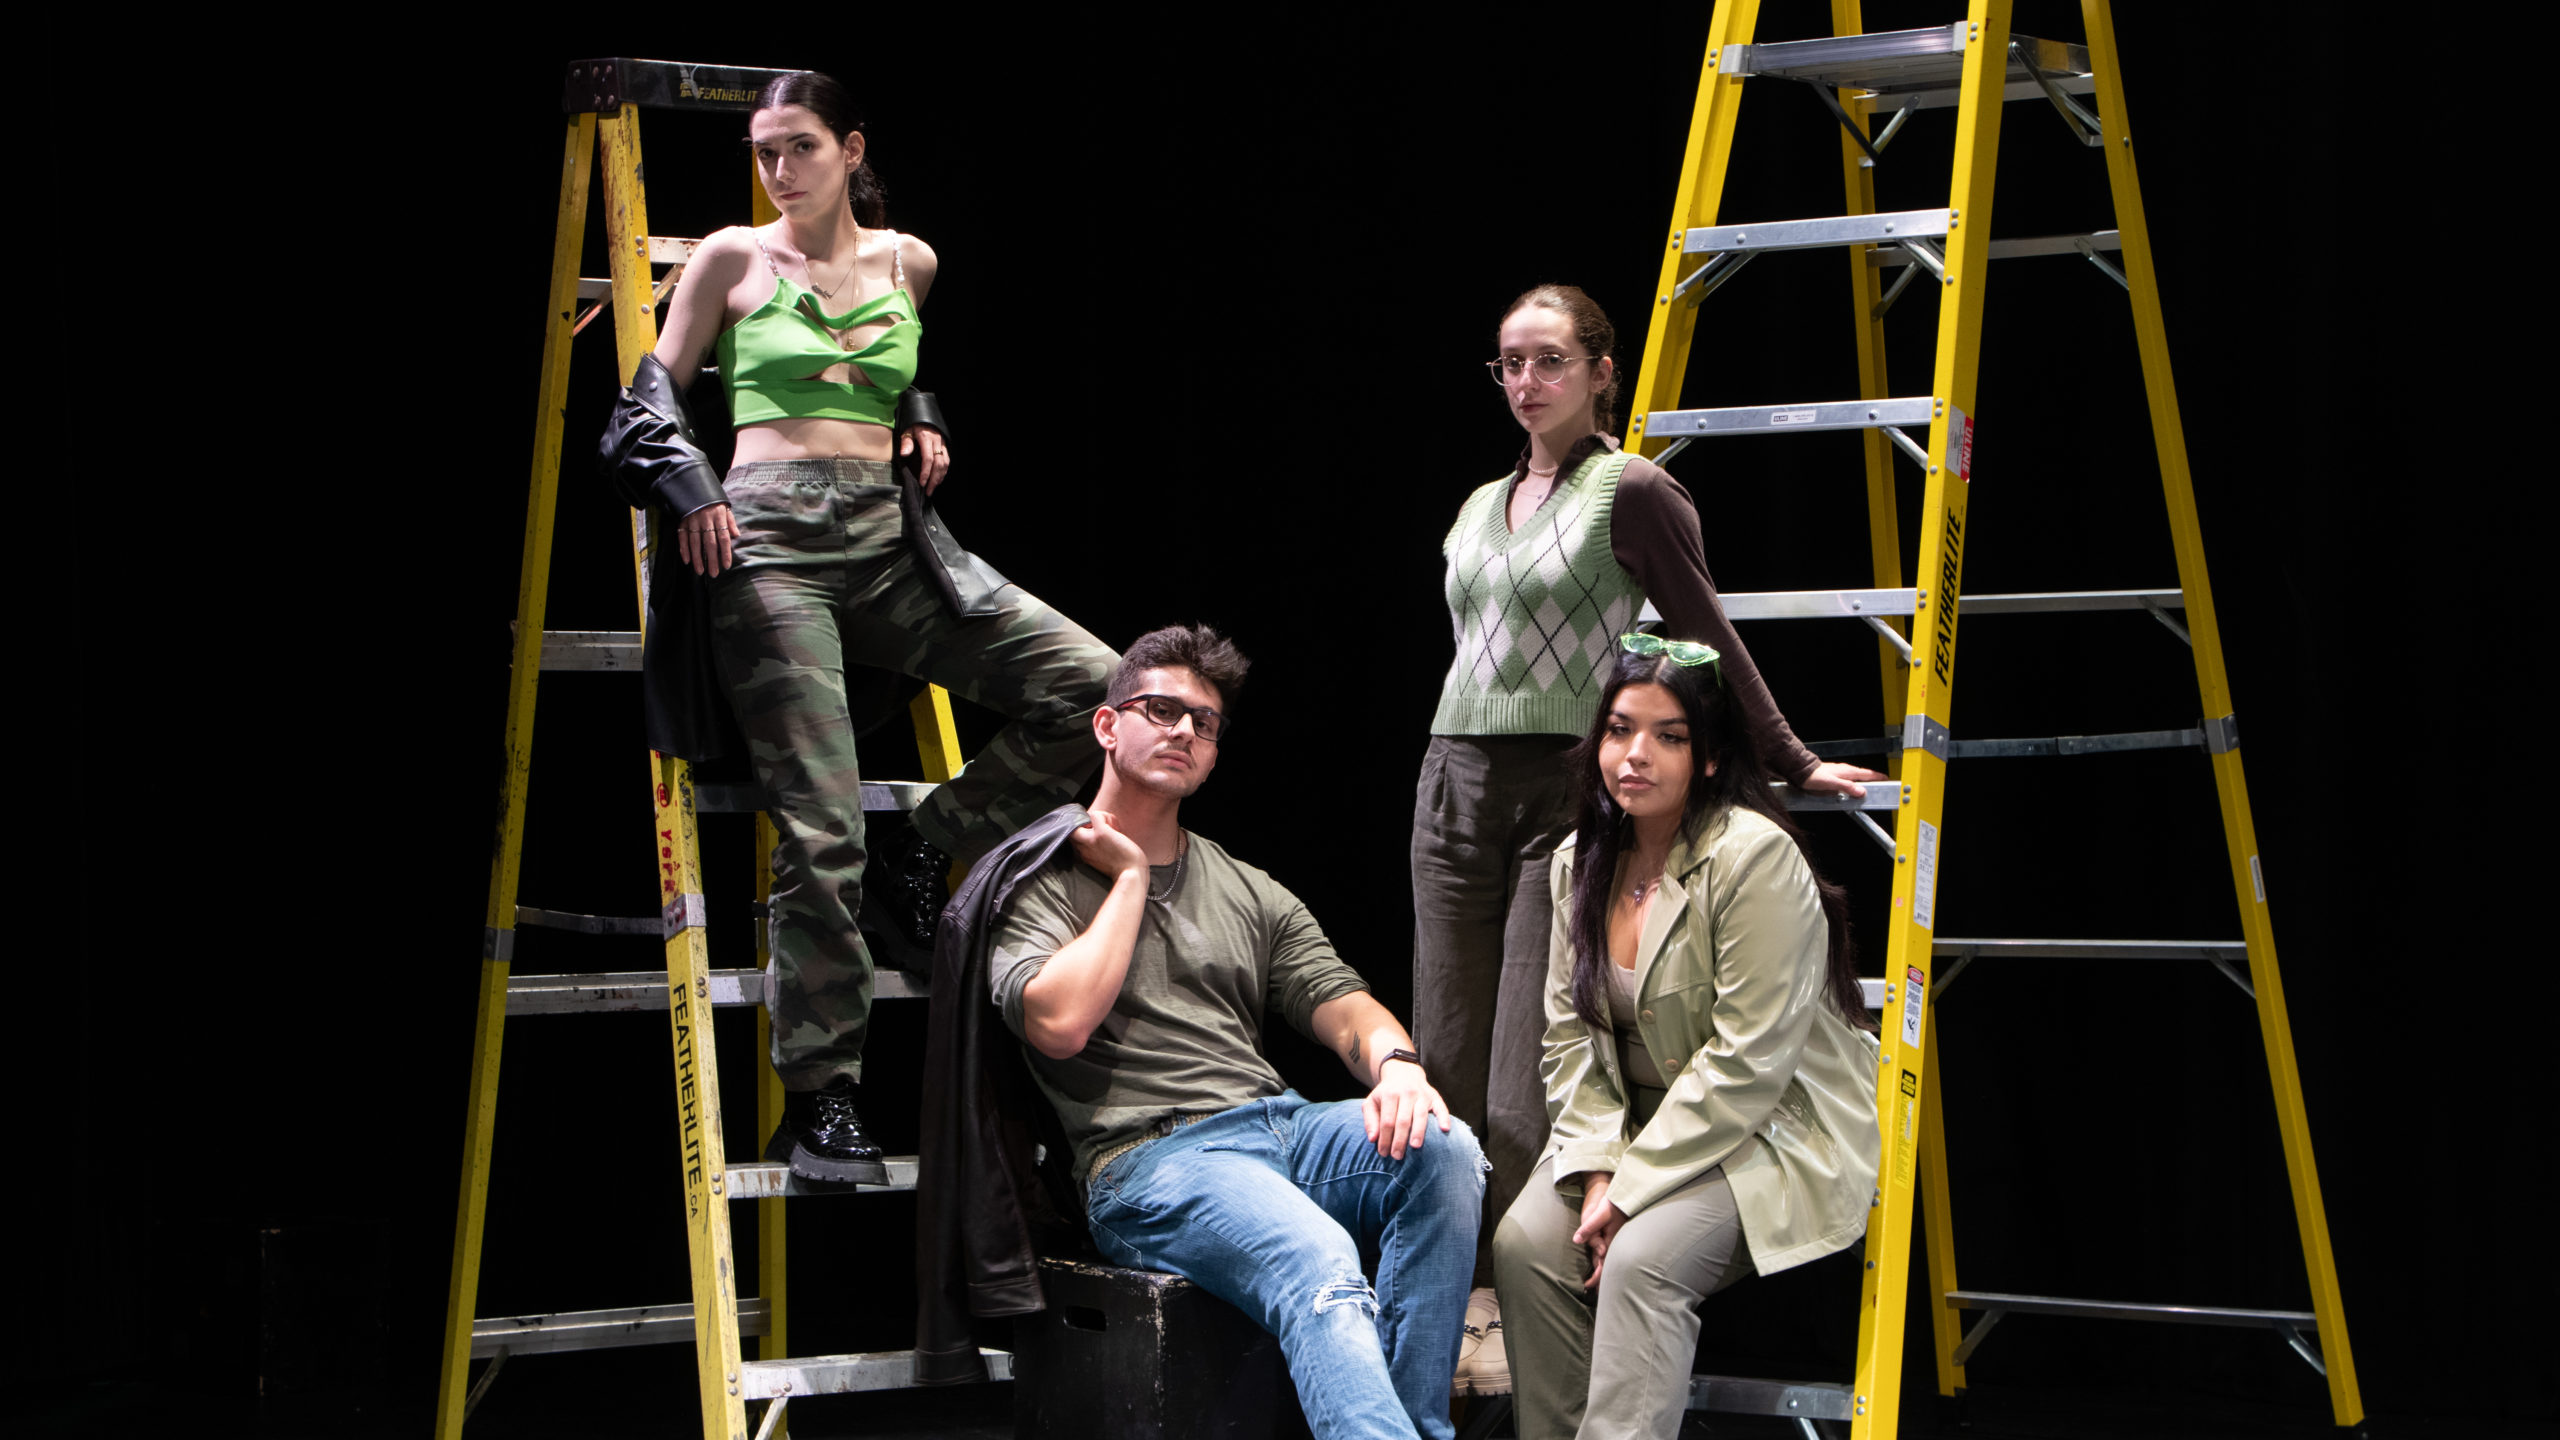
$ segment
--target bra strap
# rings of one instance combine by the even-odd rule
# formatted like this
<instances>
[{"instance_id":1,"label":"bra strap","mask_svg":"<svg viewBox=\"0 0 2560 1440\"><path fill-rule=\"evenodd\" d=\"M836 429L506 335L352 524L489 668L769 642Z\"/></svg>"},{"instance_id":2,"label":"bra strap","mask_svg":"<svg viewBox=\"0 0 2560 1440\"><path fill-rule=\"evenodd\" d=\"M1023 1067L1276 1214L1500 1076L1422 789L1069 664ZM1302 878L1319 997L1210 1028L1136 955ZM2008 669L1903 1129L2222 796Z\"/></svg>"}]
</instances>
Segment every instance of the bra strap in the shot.
<instances>
[{"instance_id":1,"label":"bra strap","mask_svg":"<svg viewBox=\"0 0 2560 1440\"><path fill-rule=\"evenodd\" d=\"M759 228L750 227L750 233L760 252L767 261L769 270L777 279L782 278L778 265L766 247Z\"/></svg>"},{"instance_id":2,"label":"bra strap","mask_svg":"<svg viewBox=\"0 0 2560 1440\"><path fill-rule=\"evenodd\" d=\"M893 288L904 289L902 262L903 235L892 232L894 237L893 248Z\"/></svg>"}]
</instances>

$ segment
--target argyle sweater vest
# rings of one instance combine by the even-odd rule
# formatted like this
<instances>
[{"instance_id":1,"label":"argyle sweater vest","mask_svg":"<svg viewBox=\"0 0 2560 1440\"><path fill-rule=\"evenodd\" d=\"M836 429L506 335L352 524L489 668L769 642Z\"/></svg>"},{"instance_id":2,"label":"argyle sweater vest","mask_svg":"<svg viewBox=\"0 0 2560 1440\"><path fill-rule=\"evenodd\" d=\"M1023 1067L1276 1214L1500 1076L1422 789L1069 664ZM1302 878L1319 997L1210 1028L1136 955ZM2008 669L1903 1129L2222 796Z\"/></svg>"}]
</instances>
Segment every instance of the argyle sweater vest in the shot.
<instances>
[{"instance_id":1,"label":"argyle sweater vest","mask_svg":"<svg viewBox=\"0 0 2560 1440\"><path fill-rule=\"evenodd\" d=\"M1590 725L1621 634L1631 629L1644 599L1638 581L1613 557L1611 519L1617 485L1629 455L1603 452L1588 458L1517 533L1506 528L1510 477L1482 486L1467 500L1445 542L1445 592L1456 636L1456 653L1430 730L1439 735L1583 734Z\"/></svg>"}]
</instances>

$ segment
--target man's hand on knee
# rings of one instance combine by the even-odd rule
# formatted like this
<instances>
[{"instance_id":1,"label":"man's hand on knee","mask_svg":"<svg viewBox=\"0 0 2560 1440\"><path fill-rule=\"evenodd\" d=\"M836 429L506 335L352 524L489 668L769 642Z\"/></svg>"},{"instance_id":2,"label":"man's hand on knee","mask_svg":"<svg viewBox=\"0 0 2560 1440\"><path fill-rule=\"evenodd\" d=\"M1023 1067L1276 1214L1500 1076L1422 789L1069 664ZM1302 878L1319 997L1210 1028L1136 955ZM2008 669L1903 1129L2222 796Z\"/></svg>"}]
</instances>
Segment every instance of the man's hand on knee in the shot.
<instances>
[{"instance_id":1,"label":"man's hand on knee","mask_svg":"<svg viewBox=\"0 0 2560 1440\"><path fill-rule=\"evenodd\" d=\"M1384 1063L1377 1083L1365 1099L1363 1107L1365 1132L1382 1157L1401 1160L1408 1149L1422 1147L1432 1117L1436 1114L1440 1131L1447 1133L1451 1125L1447 1106L1418 1063L1394 1058Z\"/></svg>"}]
</instances>

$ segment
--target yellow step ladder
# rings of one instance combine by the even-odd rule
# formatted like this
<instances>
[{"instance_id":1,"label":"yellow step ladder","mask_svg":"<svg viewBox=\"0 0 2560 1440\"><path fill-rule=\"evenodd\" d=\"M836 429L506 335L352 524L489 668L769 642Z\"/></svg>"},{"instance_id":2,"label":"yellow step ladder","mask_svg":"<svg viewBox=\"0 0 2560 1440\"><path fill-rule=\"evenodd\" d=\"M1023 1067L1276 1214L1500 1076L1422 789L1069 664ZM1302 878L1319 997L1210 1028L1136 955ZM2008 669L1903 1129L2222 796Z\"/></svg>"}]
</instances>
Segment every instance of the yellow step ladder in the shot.
<instances>
[{"instance_id":1,"label":"yellow step ladder","mask_svg":"<svg viewBox=\"0 0 2560 1440\"><path fill-rule=\"evenodd\" d=\"M1913 1211L1923 1197L1939 1391L1958 1395L1970 1353L2007 1314L2090 1316L2271 1329L2325 1375L2337 1424L2356 1427L2363 1417L2294 1057L2170 366L2108 1L2082 0L2086 40L2076 45L2012 34L2004 0L1973 0L1965 20L1926 29L1865 35L1858 0L1831 0L1832 38L1753 44L1758 0L1718 0L1634 397L1628 445L1661 463L1694 442L1738 435L1853 430L1863 434L1874 589L1725 596L1734 620L1834 616L1861 620L1878 632L1888 740L1813 747L1825 755L1888 754L1900 783L1870 786L1867 801L1802 796L1795 808L1849 810L1894 857L1878 1100L1885 1145L1867 1235L1856 1376L1848 1386L1698 1376L1691 1407L1847 1423L1857 1440L1896 1434ZM2309 1312L2210 1308L1964 1291L1957 1284L1935 1057L1926 1008L1974 958L2204 959L2228 973L2256 1003L2314 1309ZM2129 293L2179 576L2178 589L1965 597L1961 588L1983 300L1990 260L2076 252ZM1962 939L1937 934L1934 911L1948 761L1969 756L2091 753L2179 746L2209 751L2244 934L2242 940L2128 942ZM2019 740L1954 740L1948 727L1959 616L2110 609L2147 611L2191 645L2205 718L2189 730ZM1848 249L1860 387L1858 399L1712 409L1678 408L1700 303L1762 251L1819 247ZM1752 78L1809 84L1840 122L1846 214L1765 224L1720 224L1718 211L1742 96ZM2085 146L2104 152L2116 228L2042 239L1992 240L1990 201L2005 102L2055 110ZM1872 177L1882 151L1915 110L1955 108L1954 167L1944 208L1878 214ZM1895 397L1887 386L1883 324L1888 311L1917 283L1939 292L1936 364L1926 393ZM1925 474L1916 577L1902 577L1895 482L1897 452ZM1869 815L1893 810L1891 834ZM1923 447L1903 427L1927 428Z\"/></svg>"},{"instance_id":2,"label":"yellow step ladder","mask_svg":"<svg viewBox=\"0 0 2560 1440\"><path fill-rule=\"evenodd\" d=\"M639 136L641 108L746 113L759 90L781 71L618 58L573 63L564 88L565 140L509 694L500 818L490 874L464 1154L437 1403L437 1440L454 1440L510 1355L643 1344L694 1342L705 1440L747 1440L746 1403L767 1400L758 1439L775 1434L792 1397L910 1386L911 1351L787 1359L784 1196L847 1193L844 1186L804 1186L783 1163L730 1163L721 1125L718 1055L710 1016L717 1007L758 1006L758 1128L768 1135L781 1119L782 1087L765 1061L771 1022L761 1007L766 940L759 924L757 970L710 969L697 825L699 813L762 811L754 786L696 785L685 760L649 754L662 914L630 919L547 911L517 903L538 681L543 670L639 671L640 633L543 631L572 338L609 309L623 384L656 343L656 317L696 242L648 235ZM670 1013L680 1164L692 1279L691 1303L487 1318L475 1316L503 1032L509 1016L642 1010ZM519 924L662 938L663 971L517 977L510 974ZM910 705L927 783L865 782L865 810L909 810L962 763L947 693L929 686ZM610 280L582 280L577 273L600 134ZM758 1200L758 1295L737 1293L728 1204ZM924 998L923 982L887 968L876 973L874 1000ZM774 828L758 816L757 902L769 901ZM646 516L630 516L643 623L650 548ZM862 1191L914 1189L916 1159L890 1157L891 1184ZM760 185L752 186L755 224L777 218ZM1010 1355L988 1351L990 1378L1010 1378ZM761 1336L759 1360L743 1359L743 1336ZM468 1373L472 1359L488 1361L475 1384Z\"/></svg>"}]
</instances>

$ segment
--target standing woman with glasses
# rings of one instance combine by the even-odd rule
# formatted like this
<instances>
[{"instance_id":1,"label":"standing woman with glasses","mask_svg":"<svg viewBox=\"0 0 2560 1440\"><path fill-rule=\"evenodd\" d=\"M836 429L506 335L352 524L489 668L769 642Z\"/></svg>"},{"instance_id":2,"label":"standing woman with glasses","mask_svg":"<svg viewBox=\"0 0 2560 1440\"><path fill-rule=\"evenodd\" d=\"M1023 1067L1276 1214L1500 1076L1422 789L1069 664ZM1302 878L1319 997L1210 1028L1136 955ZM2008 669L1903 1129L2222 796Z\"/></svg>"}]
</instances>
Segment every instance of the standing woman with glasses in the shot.
<instances>
[{"instance_id":1,"label":"standing woman with glasses","mask_svg":"<svg viewBox=\"0 0 2560 1440\"><path fill-rule=\"evenodd\" d=\"M1763 776L1758 718L1717 675L1717 652L1706 645L1628 634L1598 702L1599 716L1568 761L1579 812L1574 835L1553 856L1548 890L1555 915L1543 992L1542 1078L1554 1132L1536 1172L1501 1220L1494 1240L1517 1386L1517 1434L1525 1440L1675 1440L1687 1403L1704 1299L1752 1270L1769 1275L1850 1246L1863 1236L1880 1152L1875 1087L1880 1048L1865 1019L1842 889L1814 872L1786 810Z\"/></svg>"},{"instance_id":2,"label":"standing woman with glasses","mask_svg":"<svg viewBox=\"0 0 2560 1440\"><path fill-rule=\"evenodd\" d=\"M771 917L772 1058L791 1100L767 1153L807 1179L886 1184L883 1152L867 1135L856 1104L872 989L872 956L857 926L866 862L888 861L906 939L929 947L950 858L968 862L1069 797L1101 760L1088 723L1118 657L1081 628L956 546L925 502L950 470L943 424L929 397L914 389L923 301L938 267L930 247L886 227L885 203L849 93L830 76L790 72L765 86L748 121L748 140L779 221L718 231L698 247L670 304L661 338L624 393L603 448L628 500L651 511L656 536L676 526L676 561L654 569L648 656L653 748L701 759L721 708L732 706L778 833ZM927 679L1010 717L1012 722L912 814L912 832L869 855L845 672L852 665ZM695 444L682 393L715 351L735 428L735 462L724 481Z\"/></svg>"},{"instance_id":3,"label":"standing woman with glasses","mask_svg":"<svg viewBox=\"0 0 2560 1440\"><path fill-rule=\"evenodd\" d=\"M1523 1187L1547 1139L1549 1120L1538 1071L1550 929L1548 858L1574 823L1575 803L1563 756L1591 723L1621 635L1650 598L1673 633L1700 637L1724 655L1725 683L1754 720L1756 770L1811 790L1857 794L1881 773L1817 759L1792 733L1715 598L1696 509L1684 487L1656 465L1616 450L1614 327L1578 287L1544 284L1514 299L1501 320L1491 374L1527 439L1513 470L1470 495L1445 541L1446 593L1457 641L1421 771L1411 848L1416 914L1414 1037L1454 1114L1475 1128L1493 1165L1487 1215L1498 1219ZM1491 1268L1488 1222L1457 1375L1459 1393L1506 1394L1510 1387Z\"/></svg>"}]
</instances>

